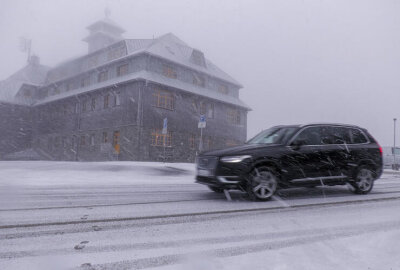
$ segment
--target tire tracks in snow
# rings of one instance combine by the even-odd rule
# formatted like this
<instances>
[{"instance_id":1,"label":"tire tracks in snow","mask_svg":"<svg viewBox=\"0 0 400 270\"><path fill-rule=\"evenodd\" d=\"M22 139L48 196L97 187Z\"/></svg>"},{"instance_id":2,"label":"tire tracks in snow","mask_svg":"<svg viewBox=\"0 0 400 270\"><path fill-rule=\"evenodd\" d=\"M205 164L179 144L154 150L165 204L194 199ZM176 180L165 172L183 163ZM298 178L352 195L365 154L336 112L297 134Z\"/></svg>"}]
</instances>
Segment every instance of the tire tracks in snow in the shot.
<instances>
[{"instance_id":1,"label":"tire tracks in snow","mask_svg":"<svg viewBox=\"0 0 400 270\"><path fill-rule=\"evenodd\" d=\"M349 205L384 201L399 200L400 196L377 198L358 200L351 200L327 202L307 203L306 204L290 205L285 204L280 206L268 207L233 209L199 212L195 212L171 214L162 215L140 216L130 217L114 218L83 220L78 220L54 222L36 223L18 224L0 225L0 231L6 229L29 228L38 227L57 226L68 225L91 224L117 222L160 219L175 218L197 216L202 216L219 215L239 213L262 212L289 210L293 210L301 208L305 208L326 207L340 205Z\"/></svg>"},{"instance_id":2,"label":"tire tracks in snow","mask_svg":"<svg viewBox=\"0 0 400 270\"><path fill-rule=\"evenodd\" d=\"M300 231L295 232L296 236L303 235L299 237L295 237L286 239L270 240L267 235L263 235L264 240L268 240L260 243L254 243L222 248L216 248L201 252L191 253L168 254L166 255L128 260L109 263L91 265L90 263L74 269L97 270L102 270L111 269L116 270L143 269L176 264L184 262L188 258L201 255L205 257L216 258L220 258L236 256L252 253L262 252L269 250L274 250L296 246L309 244L324 241L356 236L374 232L396 230L400 230L400 221L388 222L353 226L345 228L326 228L324 232L320 230L316 233L311 233L304 236L304 232ZM219 238L219 241L224 240Z\"/></svg>"}]
</instances>

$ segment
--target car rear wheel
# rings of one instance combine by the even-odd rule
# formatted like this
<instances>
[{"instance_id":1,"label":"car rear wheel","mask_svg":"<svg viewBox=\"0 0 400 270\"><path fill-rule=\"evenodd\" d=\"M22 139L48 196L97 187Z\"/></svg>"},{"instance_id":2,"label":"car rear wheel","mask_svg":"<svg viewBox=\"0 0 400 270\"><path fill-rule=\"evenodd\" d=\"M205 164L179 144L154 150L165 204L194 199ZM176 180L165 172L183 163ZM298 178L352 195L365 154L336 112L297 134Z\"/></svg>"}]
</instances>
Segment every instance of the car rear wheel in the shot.
<instances>
[{"instance_id":1,"label":"car rear wheel","mask_svg":"<svg viewBox=\"0 0 400 270\"><path fill-rule=\"evenodd\" d=\"M355 181L356 182L352 183L353 189L354 187L353 192L357 194L365 194L369 193L372 189L374 184L374 173L370 168L363 166L358 169L355 179Z\"/></svg>"},{"instance_id":2,"label":"car rear wheel","mask_svg":"<svg viewBox=\"0 0 400 270\"><path fill-rule=\"evenodd\" d=\"M270 199L275 193L277 189L278 183L276 174L274 170L265 166L261 166L263 167L258 167L254 169L250 175L249 183L248 184L247 189L250 199L254 200L258 200L265 201Z\"/></svg>"},{"instance_id":3,"label":"car rear wheel","mask_svg":"<svg viewBox=\"0 0 400 270\"><path fill-rule=\"evenodd\" d=\"M209 189L214 192L219 193L223 193L223 189L211 186L208 186Z\"/></svg>"}]
</instances>

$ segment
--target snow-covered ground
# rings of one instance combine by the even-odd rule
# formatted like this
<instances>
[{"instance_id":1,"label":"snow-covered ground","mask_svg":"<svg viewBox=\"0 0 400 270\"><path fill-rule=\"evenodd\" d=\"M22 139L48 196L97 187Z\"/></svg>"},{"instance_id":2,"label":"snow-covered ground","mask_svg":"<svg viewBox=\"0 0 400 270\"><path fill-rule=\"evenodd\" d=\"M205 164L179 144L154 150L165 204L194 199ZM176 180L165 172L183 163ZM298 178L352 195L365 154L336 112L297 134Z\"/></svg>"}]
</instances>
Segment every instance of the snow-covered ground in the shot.
<instances>
[{"instance_id":1,"label":"snow-covered ground","mask_svg":"<svg viewBox=\"0 0 400 270\"><path fill-rule=\"evenodd\" d=\"M146 269L267 269L400 269L400 174L393 171L386 171L370 194L363 196L351 194L346 187L331 187L308 189L292 189L279 192L275 200L267 202L250 202L242 192L232 192L232 201L227 201L223 195L211 192L206 187L194 183L194 164L175 164L128 162L98 162L94 163L42 162L0 162L0 269Z\"/></svg>"}]
</instances>

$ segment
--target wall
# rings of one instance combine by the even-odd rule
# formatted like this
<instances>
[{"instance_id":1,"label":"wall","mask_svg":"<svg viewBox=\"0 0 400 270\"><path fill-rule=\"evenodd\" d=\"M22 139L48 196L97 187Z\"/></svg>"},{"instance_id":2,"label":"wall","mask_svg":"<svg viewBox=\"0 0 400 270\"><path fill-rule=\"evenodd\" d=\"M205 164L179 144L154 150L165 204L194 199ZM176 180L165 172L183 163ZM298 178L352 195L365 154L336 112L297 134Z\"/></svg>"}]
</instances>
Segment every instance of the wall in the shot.
<instances>
[{"instance_id":1,"label":"wall","mask_svg":"<svg viewBox=\"0 0 400 270\"><path fill-rule=\"evenodd\" d=\"M31 147L32 129L31 108L27 106L24 106L0 102L0 131L0 160L4 159L7 154L20 151L27 149Z\"/></svg>"}]
</instances>

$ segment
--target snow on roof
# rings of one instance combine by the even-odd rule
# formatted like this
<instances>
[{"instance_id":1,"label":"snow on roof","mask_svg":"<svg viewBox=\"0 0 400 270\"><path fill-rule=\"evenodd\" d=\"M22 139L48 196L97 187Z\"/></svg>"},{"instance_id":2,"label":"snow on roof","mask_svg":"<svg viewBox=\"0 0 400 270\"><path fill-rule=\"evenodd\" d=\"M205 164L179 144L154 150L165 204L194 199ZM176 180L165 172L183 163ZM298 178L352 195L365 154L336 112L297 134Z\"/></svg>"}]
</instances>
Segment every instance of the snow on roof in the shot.
<instances>
[{"instance_id":1,"label":"snow on roof","mask_svg":"<svg viewBox=\"0 0 400 270\"><path fill-rule=\"evenodd\" d=\"M9 77L5 80L0 82L0 101L15 103L21 103L21 101L16 99L16 95L24 84L35 85L41 85L44 83L47 73L50 68L46 66L38 64L33 64L31 63L26 66ZM22 102L23 103L27 102Z\"/></svg>"},{"instance_id":2,"label":"snow on roof","mask_svg":"<svg viewBox=\"0 0 400 270\"><path fill-rule=\"evenodd\" d=\"M146 52L152 55L183 65L187 67L209 75L223 80L243 88L241 84L219 68L209 60L205 58L206 65L205 67L196 64L191 61L192 53L194 49L189 46L172 33L168 33L153 40L143 40L129 39L125 40L127 47L127 51L129 55L136 54L140 52Z\"/></svg>"},{"instance_id":3,"label":"snow on roof","mask_svg":"<svg viewBox=\"0 0 400 270\"><path fill-rule=\"evenodd\" d=\"M243 87L241 84L219 68L209 60L205 58L205 67L196 64L191 61L193 49L173 34L169 33L154 39L124 39L123 41L119 41L101 50L106 50L114 46L119 42L123 42L125 44L127 51L127 55L122 57L123 58L145 53L182 65L186 67L233 84L239 87ZM50 71L61 69L65 70L65 77L58 79L60 80L77 75L88 70L81 70L80 62L93 54L90 54L68 61L64 62ZM114 59L107 62L99 63L99 65L92 68L98 68L111 62L122 59ZM53 82L52 80L48 80L48 82ZM98 51L92 53L100 53Z\"/></svg>"},{"instance_id":4,"label":"snow on roof","mask_svg":"<svg viewBox=\"0 0 400 270\"><path fill-rule=\"evenodd\" d=\"M100 20L95 22L87 27L89 30L101 25L104 24L108 25L112 27L120 33L122 33L126 31L115 22L109 18L107 17L106 17Z\"/></svg>"},{"instance_id":5,"label":"snow on roof","mask_svg":"<svg viewBox=\"0 0 400 270\"><path fill-rule=\"evenodd\" d=\"M240 99L220 93L219 92L204 88L198 86L174 79L168 78L164 76L154 73L143 70L135 73L115 78L86 87L76 89L56 95L50 96L46 98L35 103L34 105L40 105L57 100L81 94L103 88L109 87L130 81L137 80L146 80L155 83L164 85L181 90L187 92L213 99L221 102L230 104L242 107L250 111L250 107L240 100Z\"/></svg>"}]
</instances>

